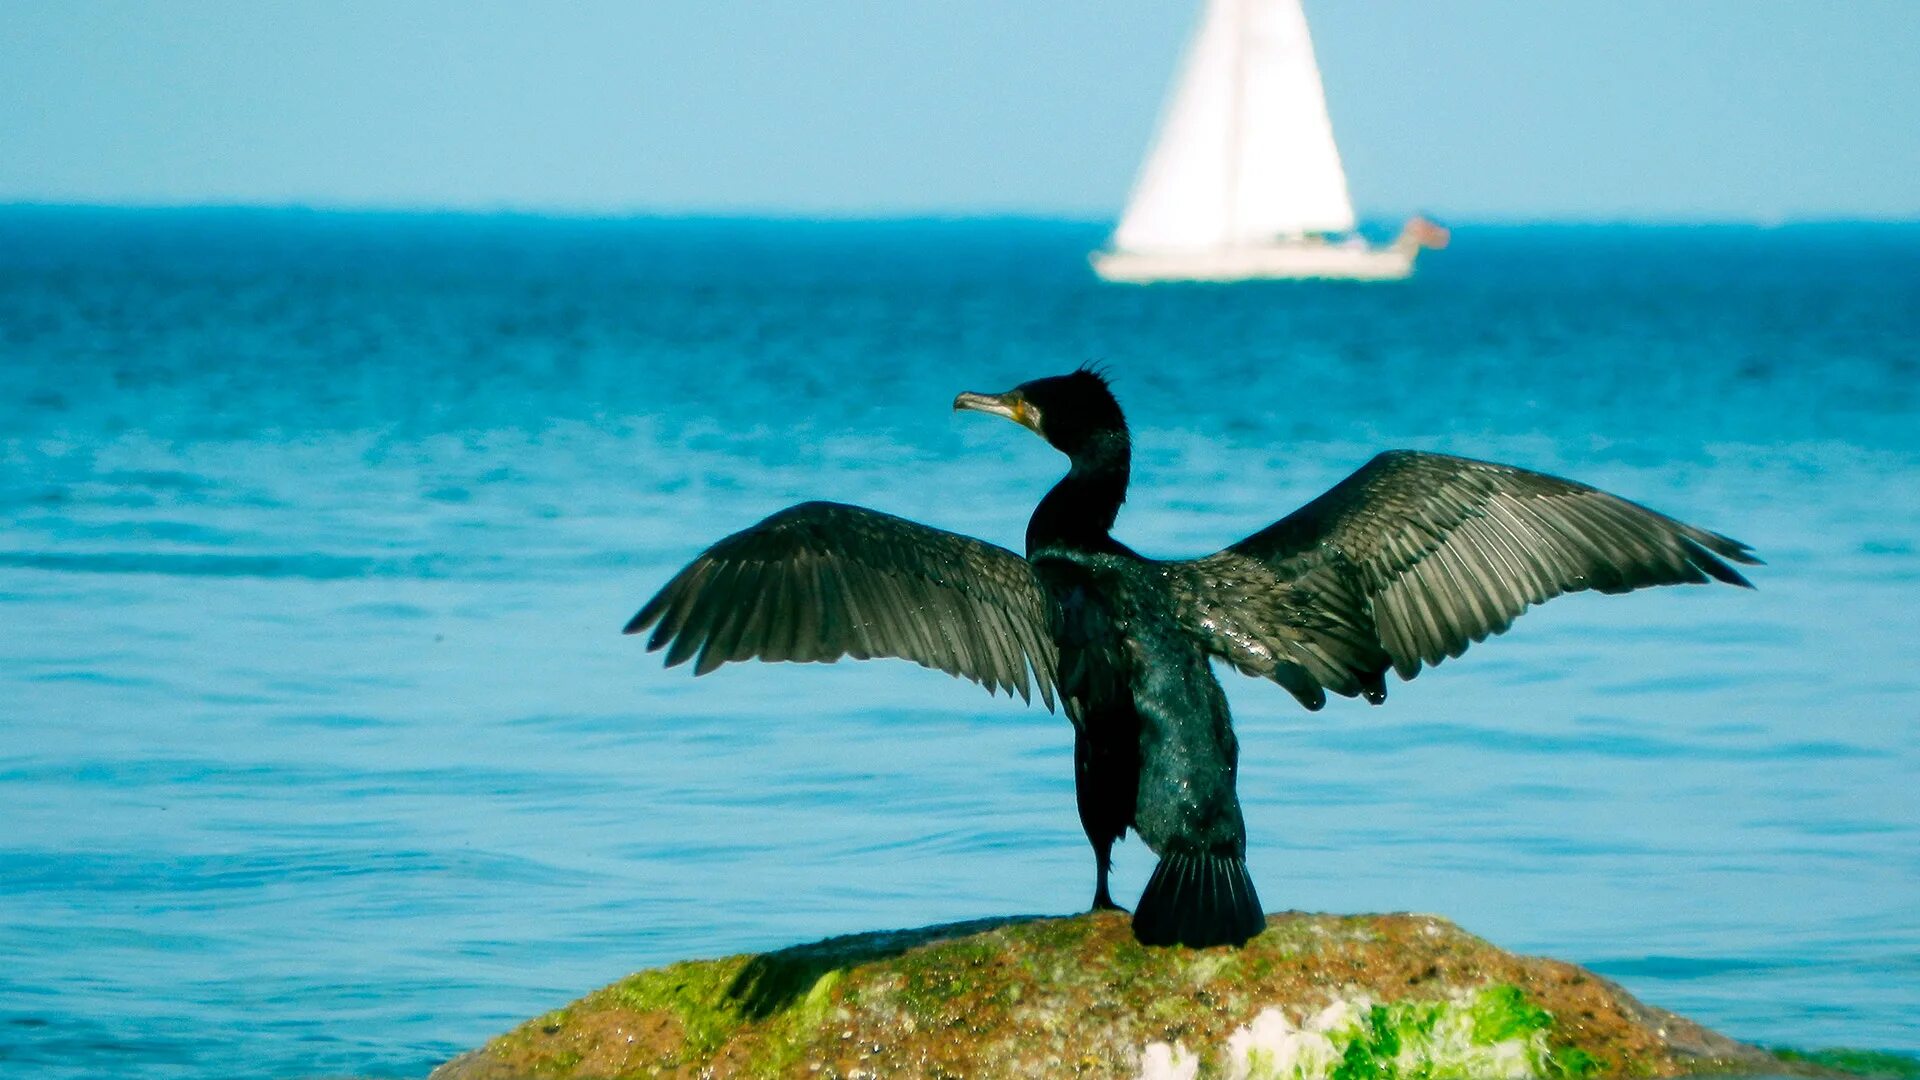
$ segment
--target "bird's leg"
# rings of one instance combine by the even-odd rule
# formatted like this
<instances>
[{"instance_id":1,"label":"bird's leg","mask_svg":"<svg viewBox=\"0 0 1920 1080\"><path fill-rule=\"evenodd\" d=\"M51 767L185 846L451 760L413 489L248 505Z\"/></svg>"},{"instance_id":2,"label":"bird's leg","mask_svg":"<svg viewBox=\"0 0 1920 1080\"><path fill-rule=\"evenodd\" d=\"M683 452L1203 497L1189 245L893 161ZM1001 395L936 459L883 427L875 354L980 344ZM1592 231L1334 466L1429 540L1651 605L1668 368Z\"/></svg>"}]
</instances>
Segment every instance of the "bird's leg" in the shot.
<instances>
[{"instance_id":1,"label":"bird's leg","mask_svg":"<svg viewBox=\"0 0 1920 1080\"><path fill-rule=\"evenodd\" d=\"M1111 854L1112 841L1095 842L1097 870L1097 884L1091 911L1125 911L1112 900L1109 890L1109 875L1111 864Z\"/></svg>"},{"instance_id":2,"label":"bird's leg","mask_svg":"<svg viewBox=\"0 0 1920 1080\"><path fill-rule=\"evenodd\" d=\"M1097 738L1096 732L1111 728L1117 721L1107 716L1099 728L1077 721L1075 742L1076 798L1083 827L1096 857L1097 879L1092 911L1123 910L1112 899L1109 890L1112 848L1132 821L1133 798L1138 782L1138 768L1132 739ZM1130 712L1120 719L1130 722Z\"/></svg>"}]
</instances>

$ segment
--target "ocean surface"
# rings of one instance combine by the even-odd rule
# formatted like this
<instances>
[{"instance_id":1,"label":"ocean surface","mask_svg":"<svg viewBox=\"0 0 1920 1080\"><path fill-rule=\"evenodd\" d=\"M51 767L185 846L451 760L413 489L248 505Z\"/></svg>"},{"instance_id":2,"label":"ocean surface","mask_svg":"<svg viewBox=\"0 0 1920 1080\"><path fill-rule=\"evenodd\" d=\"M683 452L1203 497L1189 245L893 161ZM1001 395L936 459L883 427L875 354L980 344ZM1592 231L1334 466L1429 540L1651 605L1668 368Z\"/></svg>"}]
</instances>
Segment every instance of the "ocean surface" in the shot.
<instances>
[{"instance_id":1,"label":"ocean surface","mask_svg":"<svg viewBox=\"0 0 1920 1080\"><path fill-rule=\"evenodd\" d=\"M1504 946L1589 964L1651 1001L1761 1044L1920 1049L1920 227L1462 228L1409 284L1104 288L1084 268L1099 227L1030 221L807 223L0 209L0 1074L25 1077L412 1076L512 1024L640 967L863 930L1084 907L1093 868L1074 810L1065 719L899 661L667 670L620 626L667 576L711 541L801 499L853 501L1018 547L1028 511L1062 470L1057 454L1014 426L950 410L952 395L1104 362L1136 429L1135 488L1117 532L1151 555L1201 555L1267 524L1389 446L1489 457L1579 478L1755 545L1757 592L1715 587L1557 600L1372 706L1340 699L1309 715L1276 687L1225 673L1239 732L1253 874L1270 909L1437 912ZM1137 896L1152 859L1136 840L1121 846L1116 895Z\"/></svg>"}]
</instances>

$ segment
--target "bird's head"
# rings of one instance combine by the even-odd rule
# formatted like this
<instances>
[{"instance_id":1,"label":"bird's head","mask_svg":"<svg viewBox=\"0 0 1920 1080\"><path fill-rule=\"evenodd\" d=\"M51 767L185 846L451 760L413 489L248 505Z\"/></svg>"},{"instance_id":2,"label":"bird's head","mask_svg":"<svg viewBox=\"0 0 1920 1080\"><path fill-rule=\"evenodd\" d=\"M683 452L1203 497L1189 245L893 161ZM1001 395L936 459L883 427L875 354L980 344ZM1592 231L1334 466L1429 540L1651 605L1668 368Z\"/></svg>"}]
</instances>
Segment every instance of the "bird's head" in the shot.
<instances>
[{"instance_id":1,"label":"bird's head","mask_svg":"<svg viewBox=\"0 0 1920 1080\"><path fill-rule=\"evenodd\" d=\"M1127 439L1126 421L1104 375L1092 368L1084 367L1068 374L1032 380L1002 394L959 393L954 402L954 410L978 411L1004 417L1030 429L1071 458L1079 458L1117 440L1123 447Z\"/></svg>"}]
</instances>

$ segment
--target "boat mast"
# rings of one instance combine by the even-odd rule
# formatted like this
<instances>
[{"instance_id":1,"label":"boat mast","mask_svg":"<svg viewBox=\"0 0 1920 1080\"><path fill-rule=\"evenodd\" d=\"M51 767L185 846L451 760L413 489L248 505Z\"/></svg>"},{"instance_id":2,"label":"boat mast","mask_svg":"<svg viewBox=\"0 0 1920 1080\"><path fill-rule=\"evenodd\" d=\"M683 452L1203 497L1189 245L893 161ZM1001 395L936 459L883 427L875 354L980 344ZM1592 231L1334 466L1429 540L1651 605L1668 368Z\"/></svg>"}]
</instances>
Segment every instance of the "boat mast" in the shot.
<instances>
[{"instance_id":1,"label":"boat mast","mask_svg":"<svg viewBox=\"0 0 1920 1080\"><path fill-rule=\"evenodd\" d=\"M1234 6L1234 23L1232 35L1232 56L1227 133L1226 206L1226 246L1234 246L1240 233L1238 215L1240 205L1242 130L1247 78L1246 65L1249 0L1224 0Z\"/></svg>"}]
</instances>

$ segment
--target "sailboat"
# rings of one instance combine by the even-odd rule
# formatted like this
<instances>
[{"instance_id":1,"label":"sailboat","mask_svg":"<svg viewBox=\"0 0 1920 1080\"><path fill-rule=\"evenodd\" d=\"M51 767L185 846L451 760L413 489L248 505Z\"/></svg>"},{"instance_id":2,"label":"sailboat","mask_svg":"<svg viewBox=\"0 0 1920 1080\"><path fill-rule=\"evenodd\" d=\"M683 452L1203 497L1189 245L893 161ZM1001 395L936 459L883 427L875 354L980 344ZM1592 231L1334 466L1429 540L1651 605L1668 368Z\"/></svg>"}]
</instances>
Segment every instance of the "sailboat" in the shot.
<instances>
[{"instance_id":1,"label":"sailboat","mask_svg":"<svg viewBox=\"0 0 1920 1080\"><path fill-rule=\"evenodd\" d=\"M1390 280L1409 277L1421 248L1444 246L1445 230L1417 216L1389 246L1372 245L1355 233L1355 219L1301 0L1208 0L1153 143L1108 249L1092 254L1093 269L1104 280L1129 283L1314 278Z\"/></svg>"}]
</instances>

